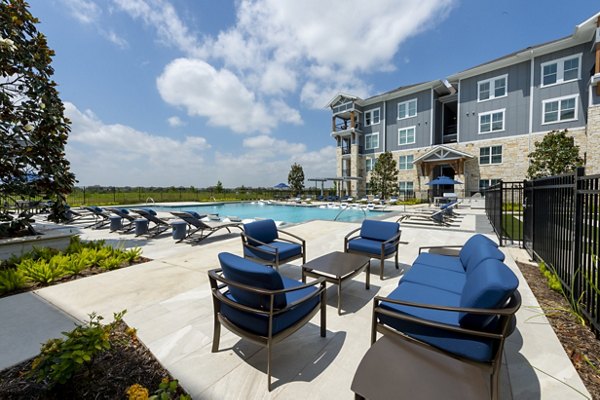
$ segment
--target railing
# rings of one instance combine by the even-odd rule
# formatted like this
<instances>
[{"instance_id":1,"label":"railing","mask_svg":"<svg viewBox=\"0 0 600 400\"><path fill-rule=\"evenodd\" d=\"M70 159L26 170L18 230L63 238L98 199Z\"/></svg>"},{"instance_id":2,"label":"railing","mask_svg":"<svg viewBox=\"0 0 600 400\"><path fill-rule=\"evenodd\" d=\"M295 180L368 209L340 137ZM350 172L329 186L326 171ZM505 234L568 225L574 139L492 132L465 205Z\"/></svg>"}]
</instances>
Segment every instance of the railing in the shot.
<instances>
[{"instance_id":1,"label":"railing","mask_svg":"<svg viewBox=\"0 0 600 400\"><path fill-rule=\"evenodd\" d=\"M350 146L342 146L342 155L344 155L351 154L351 150Z\"/></svg>"},{"instance_id":2,"label":"railing","mask_svg":"<svg viewBox=\"0 0 600 400\"><path fill-rule=\"evenodd\" d=\"M600 332L600 278L598 269L600 250L600 175L584 176L584 168L579 168L577 172L522 182L521 189L517 182L501 183L490 188L485 192L486 202L486 213L499 238L501 244L507 242L507 238L522 245L533 259L542 261L555 271L567 296L579 304L580 310L593 327L597 336ZM521 240L515 240L514 228L516 225L521 233ZM522 198L522 209L516 206ZM515 223L519 218L523 223Z\"/></svg>"},{"instance_id":3,"label":"railing","mask_svg":"<svg viewBox=\"0 0 600 400\"><path fill-rule=\"evenodd\" d=\"M523 182L501 182L485 190L485 206L486 214L499 240L500 245L511 244L521 244L523 236Z\"/></svg>"}]
</instances>

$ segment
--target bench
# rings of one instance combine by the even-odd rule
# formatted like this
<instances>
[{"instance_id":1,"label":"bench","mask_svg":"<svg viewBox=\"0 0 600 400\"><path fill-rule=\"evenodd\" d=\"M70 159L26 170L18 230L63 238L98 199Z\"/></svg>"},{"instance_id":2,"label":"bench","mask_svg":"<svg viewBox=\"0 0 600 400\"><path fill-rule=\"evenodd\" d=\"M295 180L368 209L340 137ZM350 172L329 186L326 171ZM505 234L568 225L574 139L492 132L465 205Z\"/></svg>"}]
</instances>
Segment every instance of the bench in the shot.
<instances>
[{"instance_id":1,"label":"bench","mask_svg":"<svg viewBox=\"0 0 600 400\"><path fill-rule=\"evenodd\" d=\"M503 263L504 255L494 242L482 235L474 235L462 246L444 246L442 255L440 248L420 249L420 254L392 292L387 297L377 296L374 300L371 336L372 345L358 367L351 387L358 398L385 398L392 392L395 398L452 398L452 392L459 398L498 398L498 380L504 341L516 327L515 313L520 305L517 276ZM384 335L377 343L377 332Z\"/></svg>"}]
</instances>

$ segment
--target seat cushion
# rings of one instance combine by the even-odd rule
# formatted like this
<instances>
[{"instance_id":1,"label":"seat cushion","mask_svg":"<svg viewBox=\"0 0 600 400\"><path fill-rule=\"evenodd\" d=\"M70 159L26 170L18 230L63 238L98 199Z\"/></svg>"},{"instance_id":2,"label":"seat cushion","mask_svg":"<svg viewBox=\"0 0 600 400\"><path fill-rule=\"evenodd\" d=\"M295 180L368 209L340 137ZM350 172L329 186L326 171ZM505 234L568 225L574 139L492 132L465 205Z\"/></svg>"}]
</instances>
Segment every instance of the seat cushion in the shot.
<instances>
[{"instance_id":1,"label":"seat cushion","mask_svg":"<svg viewBox=\"0 0 600 400\"><path fill-rule=\"evenodd\" d=\"M254 249L245 247L244 250L244 255L246 256L259 258L270 261L275 261L275 251L270 247L274 247L278 249L279 257L279 261L284 261L288 259L293 258L302 254L302 247L300 244L278 241L272 241L268 246L264 245L258 245L257 248L265 251L258 251Z\"/></svg>"},{"instance_id":2,"label":"seat cushion","mask_svg":"<svg viewBox=\"0 0 600 400\"><path fill-rule=\"evenodd\" d=\"M471 272L467 274L467 277L460 302L460 307L471 308L494 309L502 308L510 297L518 287L518 280L514 273L501 261L493 259L487 259ZM461 313L459 317L459 322L462 327L476 329L489 329L491 324L494 320L493 316L478 315L466 313Z\"/></svg>"},{"instance_id":3,"label":"seat cushion","mask_svg":"<svg viewBox=\"0 0 600 400\"><path fill-rule=\"evenodd\" d=\"M478 248L484 246L492 246L497 248L499 246L490 239L485 236L480 234L476 234L467 240L460 251L459 256L463 265L467 265L470 257L472 256L474 251Z\"/></svg>"},{"instance_id":4,"label":"seat cushion","mask_svg":"<svg viewBox=\"0 0 600 400\"><path fill-rule=\"evenodd\" d=\"M388 240L394 236L399 232L400 227L399 223L373 220L365 219L362 224L360 232L360 237L368 239L379 241L384 241Z\"/></svg>"},{"instance_id":5,"label":"seat cushion","mask_svg":"<svg viewBox=\"0 0 600 400\"><path fill-rule=\"evenodd\" d=\"M193 217L197 219L200 219L207 215L201 215L195 211L190 210L186 210L182 212L184 212L189 214Z\"/></svg>"},{"instance_id":6,"label":"seat cushion","mask_svg":"<svg viewBox=\"0 0 600 400\"><path fill-rule=\"evenodd\" d=\"M245 285L257 288L272 290L279 290L283 288L283 281L281 276L276 270L240 257L230 253L220 253L218 256L223 272L224 277L229 280ZM241 304L254 308L263 309L268 309L270 302L269 296L255 294L243 289L230 286L229 290L235 300ZM280 309L286 307L286 298L284 294L275 295L274 304L275 309Z\"/></svg>"},{"instance_id":7,"label":"seat cushion","mask_svg":"<svg viewBox=\"0 0 600 400\"><path fill-rule=\"evenodd\" d=\"M496 247L487 244L483 244L473 249L465 265L465 269L467 274L471 273L476 268L484 261L488 259L494 259L503 262L505 258L505 254Z\"/></svg>"},{"instance_id":8,"label":"seat cushion","mask_svg":"<svg viewBox=\"0 0 600 400\"><path fill-rule=\"evenodd\" d=\"M461 294L466 281L466 274L445 269L433 267L422 264L415 263L403 276L400 282L411 282L434 288L441 289L458 294Z\"/></svg>"},{"instance_id":9,"label":"seat cushion","mask_svg":"<svg viewBox=\"0 0 600 400\"><path fill-rule=\"evenodd\" d=\"M375 257L380 257L382 248L382 241L367 239L362 237L353 239L348 242L348 248L354 251L372 255ZM396 250L396 245L389 243L385 246L384 254L388 255L392 253Z\"/></svg>"},{"instance_id":10,"label":"seat cushion","mask_svg":"<svg viewBox=\"0 0 600 400\"><path fill-rule=\"evenodd\" d=\"M221 306L221 314L237 326L251 333L262 336L268 336L268 316L242 311L222 303ZM317 296L304 302L281 314L274 316L273 321L273 335L274 335L292 326L311 312L319 303L321 297ZM315 292L319 289L315 286L294 291L285 294L287 305ZM283 287L288 288L297 287L303 284L297 281L282 277ZM229 291L226 296L235 301L235 297Z\"/></svg>"},{"instance_id":11,"label":"seat cushion","mask_svg":"<svg viewBox=\"0 0 600 400\"><path fill-rule=\"evenodd\" d=\"M388 316L380 315L379 321L416 339L457 355L481 362L489 361L493 356L493 343L490 339L477 337L426 326ZM459 307L461 296L455 293L410 282L402 282L395 290L389 294L388 298L426 304L450 306ZM393 311L420 318L453 326L459 327L459 313L397 305L390 303L382 302L380 307Z\"/></svg>"},{"instance_id":12,"label":"seat cushion","mask_svg":"<svg viewBox=\"0 0 600 400\"><path fill-rule=\"evenodd\" d=\"M277 228L275 223L271 218L266 220L261 220L252 222L244 225L244 232L252 238L264 243L270 243L278 238L278 233ZM261 244L251 240L248 242L252 245L259 245Z\"/></svg>"},{"instance_id":13,"label":"seat cushion","mask_svg":"<svg viewBox=\"0 0 600 400\"><path fill-rule=\"evenodd\" d=\"M459 257L450 256L431 253L420 253L414 263L417 264L421 264L441 269L444 269L455 272L465 273L465 270L461 262Z\"/></svg>"}]
</instances>

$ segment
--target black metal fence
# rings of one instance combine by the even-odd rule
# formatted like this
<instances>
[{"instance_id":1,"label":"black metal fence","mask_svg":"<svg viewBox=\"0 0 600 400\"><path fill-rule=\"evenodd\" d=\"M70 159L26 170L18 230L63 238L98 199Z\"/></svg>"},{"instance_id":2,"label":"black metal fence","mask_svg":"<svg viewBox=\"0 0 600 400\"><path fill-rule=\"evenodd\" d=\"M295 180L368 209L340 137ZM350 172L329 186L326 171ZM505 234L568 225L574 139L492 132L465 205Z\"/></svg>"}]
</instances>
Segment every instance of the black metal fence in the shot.
<instances>
[{"instance_id":1,"label":"black metal fence","mask_svg":"<svg viewBox=\"0 0 600 400\"><path fill-rule=\"evenodd\" d=\"M521 187L515 183L501 183L486 190L486 213L501 243L506 243L507 238L522 245L533 259L544 262L556 272L566 294L574 304L579 304L580 309L593 327L596 334L600 333L600 279L598 270L600 251L600 175L584 176L583 167L573 173L522 182ZM507 221L511 221L515 227L515 221L520 219L521 223L517 224L521 233L520 240ZM516 213L516 200L522 199L522 210Z\"/></svg>"},{"instance_id":2,"label":"black metal fence","mask_svg":"<svg viewBox=\"0 0 600 400\"><path fill-rule=\"evenodd\" d=\"M511 244L520 244L523 236L523 186L524 182L505 182L501 182L488 188L485 192L485 204L486 214L492 226L498 237L500 245Z\"/></svg>"}]
</instances>

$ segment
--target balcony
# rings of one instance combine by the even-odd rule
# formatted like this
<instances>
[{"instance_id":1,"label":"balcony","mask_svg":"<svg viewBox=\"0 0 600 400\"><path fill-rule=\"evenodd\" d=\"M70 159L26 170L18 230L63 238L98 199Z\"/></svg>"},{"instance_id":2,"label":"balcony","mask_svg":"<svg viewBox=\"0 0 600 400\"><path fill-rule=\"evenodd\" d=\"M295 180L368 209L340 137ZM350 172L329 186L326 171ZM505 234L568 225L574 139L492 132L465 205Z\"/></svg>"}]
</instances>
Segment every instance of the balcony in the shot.
<instances>
[{"instance_id":1,"label":"balcony","mask_svg":"<svg viewBox=\"0 0 600 400\"><path fill-rule=\"evenodd\" d=\"M342 146L342 155L347 155L351 154L351 150L350 146Z\"/></svg>"}]
</instances>

